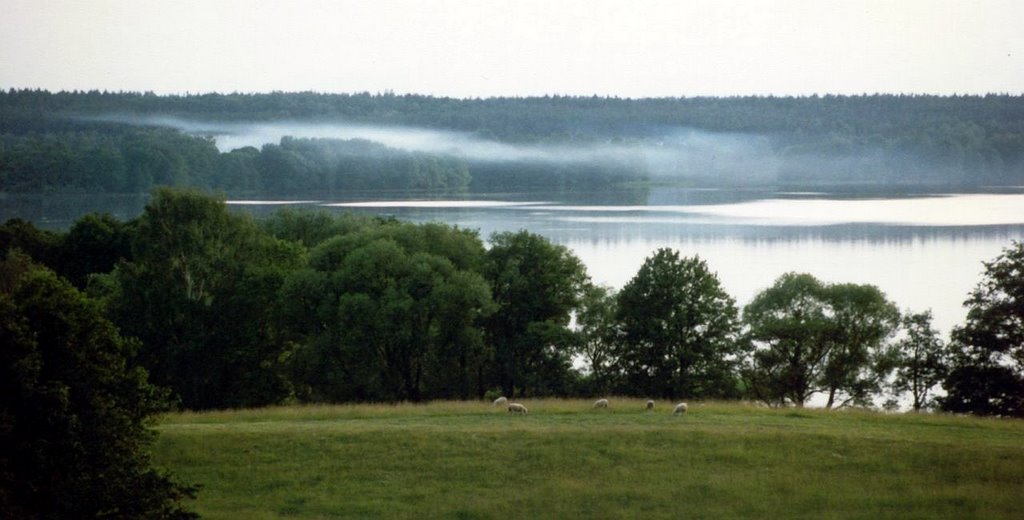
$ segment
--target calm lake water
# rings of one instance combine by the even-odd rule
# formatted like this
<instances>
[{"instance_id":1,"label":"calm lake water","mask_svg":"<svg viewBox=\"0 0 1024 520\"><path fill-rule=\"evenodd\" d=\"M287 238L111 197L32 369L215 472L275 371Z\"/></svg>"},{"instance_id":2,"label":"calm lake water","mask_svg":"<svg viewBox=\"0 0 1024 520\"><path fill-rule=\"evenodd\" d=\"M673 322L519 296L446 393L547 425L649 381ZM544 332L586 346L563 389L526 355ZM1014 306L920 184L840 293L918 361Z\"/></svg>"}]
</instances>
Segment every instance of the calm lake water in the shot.
<instances>
[{"instance_id":1,"label":"calm lake water","mask_svg":"<svg viewBox=\"0 0 1024 520\"><path fill-rule=\"evenodd\" d=\"M902 308L917 311L932 309L937 327L946 332L964 319L963 300L980 279L984 261L993 259L1014 240L1024 240L1024 188L1003 188L985 193L954 194L856 193L706 190L655 188L643 192L557 195L549 193L491 194L429 200L408 195L362 194L356 197L305 197L301 200L229 200L233 210L264 214L286 206L391 216L416 222L439 221L479 230L484 238L495 232L528 229L570 249L585 262L593 280L618 289L634 275L647 256L660 247L673 248L688 256L699 255L716 271L726 290L742 305L788 270L810 273L828 282L874 283ZM105 210L125 219L140 213L146 197L41 198L0 196L0 220L18 216L48 227L67 227L80 213Z\"/></svg>"}]
</instances>

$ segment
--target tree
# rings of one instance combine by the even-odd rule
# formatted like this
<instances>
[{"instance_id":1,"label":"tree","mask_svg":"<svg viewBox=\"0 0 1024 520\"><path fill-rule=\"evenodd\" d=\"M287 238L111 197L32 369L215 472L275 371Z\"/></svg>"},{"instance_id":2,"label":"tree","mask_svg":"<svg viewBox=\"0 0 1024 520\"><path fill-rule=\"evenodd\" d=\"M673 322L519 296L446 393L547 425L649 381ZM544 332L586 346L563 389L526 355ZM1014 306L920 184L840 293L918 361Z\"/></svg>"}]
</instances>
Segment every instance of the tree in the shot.
<instances>
[{"instance_id":1,"label":"tree","mask_svg":"<svg viewBox=\"0 0 1024 520\"><path fill-rule=\"evenodd\" d=\"M20 250L36 261L54 270L59 264L59 259L62 236L51 231L41 230L30 222L17 218L6 221L0 227L0 255L5 256L13 250Z\"/></svg>"},{"instance_id":2,"label":"tree","mask_svg":"<svg viewBox=\"0 0 1024 520\"><path fill-rule=\"evenodd\" d=\"M496 376L506 396L526 395L532 387L541 391L555 391L558 381L567 376L573 336L568 329L571 314L578 306L587 277L584 265L564 247L552 244L541 236L525 231L494 234L491 238L492 247L488 252L484 273L492 288L493 298L498 307L487 323L488 335L495 349ZM541 384L547 389L535 388Z\"/></svg>"},{"instance_id":3,"label":"tree","mask_svg":"<svg viewBox=\"0 0 1024 520\"><path fill-rule=\"evenodd\" d=\"M982 280L970 294L965 304L968 309L966 323L952 332L952 368L943 385L948 395L940 401L942 408L948 411L1024 417L1024 243L1015 242L993 261L984 263L985 269Z\"/></svg>"},{"instance_id":4,"label":"tree","mask_svg":"<svg viewBox=\"0 0 1024 520\"><path fill-rule=\"evenodd\" d=\"M744 308L743 319L748 328L748 335L757 347L753 353L745 373L749 389L755 397L773 405L781 405L788 402L801 406L819 389L817 385L827 355L828 341L827 303L823 284L811 275L788 273L779 278L772 287L761 292Z\"/></svg>"},{"instance_id":5,"label":"tree","mask_svg":"<svg viewBox=\"0 0 1024 520\"><path fill-rule=\"evenodd\" d=\"M130 233L126 226L110 214L88 214L77 220L66 235L60 247L61 261L61 274L79 288L85 288L88 276L93 273L109 273L120 259L130 259L131 254Z\"/></svg>"},{"instance_id":6,"label":"tree","mask_svg":"<svg viewBox=\"0 0 1024 520\"><path fill-rule=\"evenodd\" d=\"M644 262L637 274L619 292L617 300L617 316L622 332L619 354L619 362L630 391L645 395L655 395L667 398L681 396L704 397L726 397L735 395L738 389L736 367L739 351L738 335L739 329L738 313L733 300L722 288L717 277L699 257L681 258L677 252L669 249L660 249Z\"/></svg>"},{"instance_id":7,"label":"tree","mask_svg":"<svg viewBox=\"0 0 1024 520\"><path fill-rule=\"evenodd\" d=\"M748 328L748 335L755 347L745 370L749 391L757 398L773 405L793 403L801 407L815 393L826 392L828 396L827 408L838 405L866 404L872 395L879 390L883 374L884 341L894 330L898 316L895 306L886 300L884 294L874 286L846 284L824 284L809 274L787 273L779 278L774 285L758 294L744 309L743 319Z\"/></svg>"},{"instance_id":8,"label":"tree","mask_svg":"<svg viewBox=\"0 0 1024 520\"><path fill-rule=\"evenodd\" d=\"M378 221L371 217L349 213L337 216L326 210L310 211L284 208L276 211L259 222L261 229L279 239L299 243L308 248L313 248L326 240L335 236L352 233L377 225Z\"/></svg>"},{"instance_id":9,"label":"tree","mask_svg":"<svg viewBox=\"0 0 1024 520\"><path fill-rule=\"evenodd\" d=\"M310 269L298 270L289 277L282 291L283 309L295 328L301 332L293 366L301 388L300 398L311 400L344 401L353 400L418 400L434 398L469 398L483 393L482 370L489 357L480 326L493 307L488 286L480 274L460 266L478 265L484 248L476 236L448 226L391 222L384 225L368 225L362 230L328 239L311 251Z\"/></svg>"},{"instance_id":10,"label":"tree","mask_svg":"<svg viewBox=\"0 0 1024 520\"><path fill-rule=\"evenodd\" d=\"M9 257L0 266L0 370L0 518L74 518L97 517L136 518L191 518L196 516L182 509L181 500L194 496L195 489L176 483L151 466L147 450L155 435L148 427L154 415L167 410L166 392L148 383L145 372L131 363L137 344L120 336L114 326L103 317L99 307L49 270Z\"/></svg>"},{"instance_id":11,"label":"tree","mask_svg":"<svg viewBox=\"0 0 1024 520\"><path fill-rule=\"evenodd\" d=\"M435 329L432 336L433 347L428 354L424 385L432 398L451 399L455 398L464 399L482 396L487 390L483 370L487 363L491 361L493 354L484 341L482 322L495 310L489 286L479 273L460 270L449 272L445 269L445 279L432 290L432 294Z\"/></svg>"},{"instance_id":12,"label":"tree","mask_svg":"<svg viewBox=\"0 0 1024 520\"><path fill-rule=\"evenodd\" d=\"M590 394L606 394L611 388L613 379L617 374L615 367L617 358L616 353L618 338L618 323L616 319L616 295L609 288L588 284L584 291L579 309L576 315L577 339L576 353L581 356L586 363L586 377L589 382Z\"/></svg>"},{"instance_id":13,"label":"tree","mask_svg":"<svg viewBox=\"0 0 1024 520\"><path fill-rule=\"evenodd\" d=\"M158 189L137 224L132 247L132 261L120 264L102 285L108 289L106 300L113 319L125 333L142 340L144 346L139 358L156 383L171 388L187 408L237 407L278 403L290 393L283 363L290 343L274 312L278 293L289 272L300 267L303 260L300 246L275 239L261 232L250 218L230 213L223 201L192 191Z\"/></svg>"},{"instance_id":14,"label":"tree","mask_svg":"<svg viewBox=\"0 0 1024 520\"><path fill-rule=\"evenodd\" d=\"M897 395L909 392L912 399L912 408L916 411L928 408L934 403L930 394L935 387L942 382L948 371L947 350L937 331L931 326L932 316L930 311L919 313L905 314L900 322L906 335L891 346L890 362L895 370L895 378L891 386Z\"/></svg>"},{"instance_id":15,"label":"tree","mask_svg":"<svg viewBox=\"0 0 1024 520\"><path fill-rule=\"evenodd\" d=\"M386 397L392 400L422 400L428 382L432 380L449 396L468 397L467 364L481 355L480 336L472 332L478 318L487 314L490 302L486 284L478 275L457 271L447 259L426 253L408 253L395 243L385 239L374 242L349 254L338 273L341 286L347 288L338 301L338 315L343 347L365 349L379 364L379 372ZM459 372L444 372L449 368L457 368Z\"/></svg>"},{"instance_id":16,"label":"tree","mask_svg":"<svg viewBox=\"0 0 1024 520\"><path fill-rule=\"evenodd\" d=\"M887 369L885 354L885 342L896 330L899 320L899 311L876 286L869 285L847 284L830 284L826 291L832 314L832 335L823 381L828 394L826 408L835 407L840 396L845 400L838 405L854 404L866 406L871 404L871 398L881 391Z\"/></svg>"}]
</instances>

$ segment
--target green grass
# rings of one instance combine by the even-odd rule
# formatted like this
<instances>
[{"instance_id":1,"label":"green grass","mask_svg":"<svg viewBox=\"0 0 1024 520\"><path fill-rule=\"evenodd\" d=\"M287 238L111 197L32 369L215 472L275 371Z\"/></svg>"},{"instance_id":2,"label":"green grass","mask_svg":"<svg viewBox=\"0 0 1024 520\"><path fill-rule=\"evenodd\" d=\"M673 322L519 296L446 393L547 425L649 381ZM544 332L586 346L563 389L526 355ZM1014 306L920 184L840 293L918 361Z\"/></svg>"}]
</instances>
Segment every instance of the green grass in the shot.
<instances>
[{"instance_id":1,"label":"green grass","mask_svg":"<svg viewBox=\"0 0 1024 520\"><path fill-rule=\"evenodd\" d=\"M692 403L686 416L672 417L670 402L659 402L655 412L644 412L641 400L613 399L609 410L591 410L589 400L526 400L530 415L512 417L486 403L454 403L289 407L223 412L174 414L162 419L154 452L156 462L184 480L203 484L193 509L209 518L809 518L1024 518L1024 421L983 419L937 415L890 415L858 411L774 410L737 404Z\"/></svg>"}]
</instances>

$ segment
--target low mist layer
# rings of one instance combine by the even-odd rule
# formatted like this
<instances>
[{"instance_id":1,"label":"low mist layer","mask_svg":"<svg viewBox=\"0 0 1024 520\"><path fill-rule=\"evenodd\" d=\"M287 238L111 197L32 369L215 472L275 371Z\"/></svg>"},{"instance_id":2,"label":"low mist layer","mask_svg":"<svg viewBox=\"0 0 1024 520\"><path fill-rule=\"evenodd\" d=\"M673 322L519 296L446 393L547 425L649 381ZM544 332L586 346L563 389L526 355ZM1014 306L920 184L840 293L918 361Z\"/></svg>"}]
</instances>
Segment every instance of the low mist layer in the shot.
<instances>
[{"instance_id":1,"label":"low mist layer","mask_svg":"<svg viewBox=\"0 0 1024 520\"><path fill-rule=\"evenodd\" d=\"M768 139L762 136L731 133L717 133L685 128L672 129L658 135L641 138L614 138L584 142L529 144L511 143L482 138L467 132L400 126L380 126L339 122L274 121L245 123L200 121L166 116L140 116L115 115L99 117L95 120L136 125L174 128L187 133L212 137L221 152L280 143L284 137L302 139L366 140L399 150L457 157L470 162L495 163L599 164L603 162L625 163L641 167L644 172L654 177L713 177L725 175L734 181L744 180L762 182L775 180L781 164Z\"/></svg>"},{"instance_id":2,"label":"low mist layer","mask_svg":"<svg viewBox=\"0 0 1024 520\"><path fill-rule=\"evenodd\" d=\"M221 152L279 144L284 138L325 141L367 141L401 151L456 158L475 166L482 176L516 178L521 172L533 186L544 184L545 168L573 168L572 177L587 176L580 168L593 170L595 178L607 179L610 175L617 178L692 181L717 185L761 185L781 183L812 184L970 183L986 176L985 171L950 170L951 164L905 149L859 144L838 140L809 143L805 136L710 131L688 127L650 126L610 137L582 131L562 139L548 137L528 142L511 142L482 137L472 132L409 126L320 121L216 122L165 116L108 115L96 119L132 125L172 128L189 134L211 137ZM552 172L551 177L566 177L564 172Z\"/></svg>"}]
</instances>

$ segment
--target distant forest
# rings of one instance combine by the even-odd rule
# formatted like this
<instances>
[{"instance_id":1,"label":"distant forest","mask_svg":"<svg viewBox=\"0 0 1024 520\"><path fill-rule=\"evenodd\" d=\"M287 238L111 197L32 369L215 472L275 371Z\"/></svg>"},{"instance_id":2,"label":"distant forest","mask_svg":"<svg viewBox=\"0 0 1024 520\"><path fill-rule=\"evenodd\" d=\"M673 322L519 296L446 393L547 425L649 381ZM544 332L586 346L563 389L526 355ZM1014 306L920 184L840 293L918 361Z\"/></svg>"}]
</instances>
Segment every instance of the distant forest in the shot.
<instances>
[{"instance_id":1,"label":"distant forest","mask_svg":"<svg viewBox=\"0 0 1024 520\"><path fill-rule=\"evenodd\" d=\"M0 91L0 192L145 192L155 185L191 186L234 192L291 193L377 189L410 189L434 191L591 188L626 182L670 181L704 185L881 185L980 186L1024 183L1024 97L1007 95L937 97L904 95L630 99L587 97L456 99L415 95L286 93L161 96L148 93ZM203 122L259 123L276 122L340 123L449 132L492 145L546 150L547 158L492 159L458 152L397 147L370 140L286 137L273 143L221 152L211 136L154 124L156 117Z\"/></svg>"}]
</instances>

